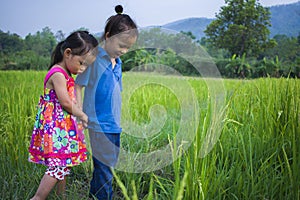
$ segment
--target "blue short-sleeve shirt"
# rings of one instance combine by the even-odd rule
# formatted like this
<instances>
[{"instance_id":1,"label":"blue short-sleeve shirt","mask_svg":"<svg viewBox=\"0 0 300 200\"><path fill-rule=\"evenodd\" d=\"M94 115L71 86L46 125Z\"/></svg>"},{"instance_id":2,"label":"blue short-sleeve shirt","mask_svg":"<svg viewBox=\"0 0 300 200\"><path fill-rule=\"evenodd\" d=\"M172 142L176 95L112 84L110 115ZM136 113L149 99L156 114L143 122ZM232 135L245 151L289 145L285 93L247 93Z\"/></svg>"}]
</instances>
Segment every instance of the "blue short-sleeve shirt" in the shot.
<instances>
[{"instance_id":1,"label":"blue short-sleeve shirt","mask_svg":"<svg viewBox=\"0 0 300 200\"><path fill-rule=\"evenodd\" d=\"M120 124L121 110L121 101L122 79L122 62L118 57L116 60L116 64L113 69L110 58L106 52L103 48L99 47L99 52L94 63L86 69L83 73L78 75L76 79L75 83L81 86L85 87L83 105L83 110L88 116L89 120L88 124L88 128L96 132L113 133L121 133L122 129Z\"/></svg>"}]
</instances>

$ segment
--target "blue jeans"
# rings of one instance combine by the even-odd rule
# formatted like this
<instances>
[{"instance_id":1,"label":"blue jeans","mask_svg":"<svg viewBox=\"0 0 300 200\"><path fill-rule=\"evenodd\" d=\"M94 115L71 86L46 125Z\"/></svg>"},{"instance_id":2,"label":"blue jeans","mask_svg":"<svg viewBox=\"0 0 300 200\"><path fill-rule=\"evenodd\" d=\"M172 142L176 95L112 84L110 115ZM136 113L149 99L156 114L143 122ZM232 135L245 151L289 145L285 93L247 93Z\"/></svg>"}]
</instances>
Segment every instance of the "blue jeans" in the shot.
<instances>
[{"instance_id":1,"label":"blue jeans","mask_svg":"<svg viewBox=\"0 0 300 200\"><path fill-rule=\"evenodd\" d=\"M112 184L113 175L111 169L113 167L116 165L118 159L120 143L120 134L101 133L97 132L89 131L91 145L92 149L93 157L92 156L94 166L93 175L92 179L90 183L90 194L95 197L99 200L111 200L113 195Z\"/></svg>"}]
</instances>

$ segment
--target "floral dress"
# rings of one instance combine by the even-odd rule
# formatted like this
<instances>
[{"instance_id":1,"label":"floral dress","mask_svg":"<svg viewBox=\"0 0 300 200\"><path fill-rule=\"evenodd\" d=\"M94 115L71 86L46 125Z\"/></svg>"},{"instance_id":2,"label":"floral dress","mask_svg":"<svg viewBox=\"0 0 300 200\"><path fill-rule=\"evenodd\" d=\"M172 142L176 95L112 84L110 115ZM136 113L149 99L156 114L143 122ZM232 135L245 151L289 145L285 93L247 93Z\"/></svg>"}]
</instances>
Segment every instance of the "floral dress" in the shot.
<instances>
[{"instance_id":1,"label":"floral dress","mask_svg":"<svg viewBox=\"0 0 300 200\"><path fill-rule=\"evenodd\" d=\"M74 79L70 76L62 69L58 67L53 67L47 74L44 81L44 95L39 98L38 108L31 140L29 150L29 161L32 162L45 165L51 167L55 166L68 167L77 165L87 160L87 151L83 131L82 124L76 121L76 117L64 110L60 104L54 90L46 88L46 84L49 78L55 73L63 73L67 81L67 87L68 93L72 100L75 101Z\"/></svg>"}]
</instances>

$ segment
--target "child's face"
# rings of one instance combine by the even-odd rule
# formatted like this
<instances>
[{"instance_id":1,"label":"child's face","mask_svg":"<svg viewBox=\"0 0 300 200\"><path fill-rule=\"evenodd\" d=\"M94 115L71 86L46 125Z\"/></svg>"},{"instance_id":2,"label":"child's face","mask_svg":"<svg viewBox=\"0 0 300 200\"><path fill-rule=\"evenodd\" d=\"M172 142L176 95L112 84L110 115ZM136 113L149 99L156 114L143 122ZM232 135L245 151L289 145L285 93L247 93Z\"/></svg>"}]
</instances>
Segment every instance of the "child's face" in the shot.
<instances>
[{"instance_id":1,"label":"child's face","mask_svg":"<svg viewBox=\"0 0 300 200\"><path fill-rule=\"evenodd\" d=\"M107 38L106 39L104 48L110 57L115 59L126 53L132 45L136 42L137 38L137 37L126 33L121 34L123 33Z\"/></svg>"},{"instance_id":2,"label":"child's face","mask_svg":"<svg viewBox=\"0 0 300 200\"><path fill-rule=\"evenodd\" d=\"M88 66L94 62L96 57L94 56L96 55L88 53L82 56L74 55L70 55L70 56L67 60L66 64L69 71L73 74L79 74L83 72Z\"/></svg>"}]
</instances>

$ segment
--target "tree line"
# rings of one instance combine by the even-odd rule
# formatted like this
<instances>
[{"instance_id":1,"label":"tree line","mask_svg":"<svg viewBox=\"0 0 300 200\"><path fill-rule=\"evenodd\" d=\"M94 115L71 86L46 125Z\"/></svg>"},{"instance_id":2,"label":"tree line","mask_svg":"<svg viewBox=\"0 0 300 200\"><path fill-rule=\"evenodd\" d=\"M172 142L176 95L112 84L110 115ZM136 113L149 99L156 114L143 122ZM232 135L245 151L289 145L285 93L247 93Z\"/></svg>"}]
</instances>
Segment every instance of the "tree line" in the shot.
<instances>
[{"instance_id":1,"label":"tree line","mask_svg":"<svg viewBox=\"0 0 300 200\"><path fill-rule=\"evenodd\" d=\"M200 61L205 63L210 58L216 65L223 77L232 78L253 78L270 76L271 77L300 77L300 34L296 37L289 37L285 35L276 35L269 39L270 13L268 9L261 6L257 0L225 0L226 5L222 7L216 17L205 31L206 36L197 41L191 32L169 33L160 28L155 28L145 29L140 31L138 43L133 48L134 50L122 56L124 64L123 71L134 70L152 71L168 73L164 66L168 66L182 74L196 76L200 75L194 65ZM65 38L64 32L60 31L54 34L49 27L46 27L34 34L28 34L24 39L16 34L7 32L0 31L0 70L46 70L50 62L50 56L53 49L57 43Z\"/></svg>"}]
</instances>

